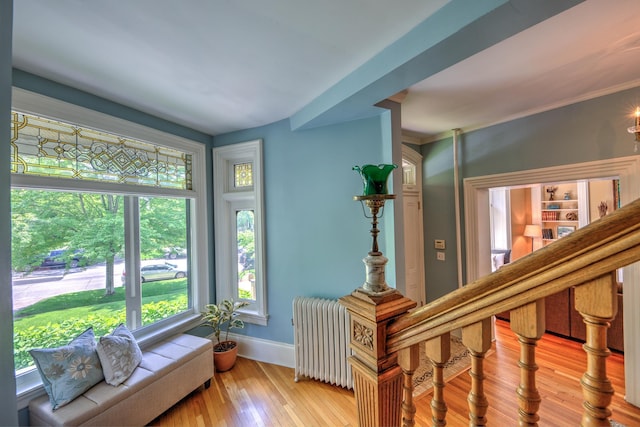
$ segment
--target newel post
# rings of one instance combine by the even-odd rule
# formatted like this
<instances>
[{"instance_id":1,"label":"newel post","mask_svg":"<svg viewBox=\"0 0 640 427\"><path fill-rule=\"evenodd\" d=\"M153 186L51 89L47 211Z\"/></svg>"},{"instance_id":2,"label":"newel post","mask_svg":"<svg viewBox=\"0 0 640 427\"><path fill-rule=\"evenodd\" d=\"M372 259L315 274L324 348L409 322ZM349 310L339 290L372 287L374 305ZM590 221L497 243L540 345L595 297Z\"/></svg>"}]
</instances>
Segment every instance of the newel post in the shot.
<instances>
[{"instance_id":1,"label":"newel post","mask_svg":"<svg viewBox=\"0 0 640 427\"><path fill-rule=\"evenodd\" d=\"M385 266L388 260L379 249L377 238L379 233L378 220L383 215L385 202L394 199L396 195L388 194L386 181L389 175L398 166L393 164L354 166L353 170L360 172L364 185L363 195L354 196L354 200L362 202L364 216L371 220L372 249L363 260L365 267L365 283L347 296L340 298L340 303L348 309L351 318L350 331L350 346L355 354L349 360L354 378L354 386L358 415L358 424L362 427L399 427L401 422L403 390L403 372L398 362L398 353L386 354L387 325L390 321L414 308L417 304L389 286L385 278ZM368 215L365 206L370 211Z\"/></svg>"},{"instance_id":2,"label":"newel post","mask_svg":"<svg viewBox=\"0 0 640 427\"><path fill-rule=\"evenodd\" d=\"M401 426L403 387L403 379L402 370L398 363L397 353L386 354L386 329L390 321L415 307L416 303L393 289L379 294L365 292L361 288L356 290L350 295L340 298L340 302L347 308L351 315L350 336L350 345L355 354L349 359L354 377L354 386L358 415L358 423L360 427Z\"/></svg>"}]
</instances>

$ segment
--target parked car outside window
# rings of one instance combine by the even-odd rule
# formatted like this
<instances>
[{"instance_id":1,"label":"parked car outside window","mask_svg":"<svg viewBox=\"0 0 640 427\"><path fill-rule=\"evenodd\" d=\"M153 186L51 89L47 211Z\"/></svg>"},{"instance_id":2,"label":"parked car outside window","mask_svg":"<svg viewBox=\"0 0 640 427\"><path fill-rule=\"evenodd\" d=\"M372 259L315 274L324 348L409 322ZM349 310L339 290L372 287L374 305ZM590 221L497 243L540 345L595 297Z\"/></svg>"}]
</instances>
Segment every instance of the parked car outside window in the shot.
<instances>
[{"instance_id":1,"label":"parked car outside window","mask_svg":"<svg viewBox=\"0 0 640 427\"><path fill-rule=\"evenodd\" d=\"M58 268L76 268L83 264L87 264L83 260L83 251L79 250L71 251L67 249L57 249L51 251L43 260L40 265L41 268L57 269Z\"/></svg>"},{"instance_id":2,"label":"parked car outside window","mask_svg":"<svg viewBox=\"0 0 640 427\"><path fill-rule=\"evenodd\" d=\"M144 266L140 268L141 282L145 282L183 278L187 276L187 272L177 268L177 265L168 263L162 264L153 264ZM123 269L122 278L122 283L125 283L126 279L126 273Z\"/></svg>"},{"instance_id":3,"label":"parked car outside window","mask_svg":"<svg viewBox=\"0 0 640 427\"><path fill-rule=\"evenodd\" d=\"M165 259L172 259L183 258L187 256L187 252L186 249L179 247L168 247L163 249Z\"/></svg>"}]
</instances>

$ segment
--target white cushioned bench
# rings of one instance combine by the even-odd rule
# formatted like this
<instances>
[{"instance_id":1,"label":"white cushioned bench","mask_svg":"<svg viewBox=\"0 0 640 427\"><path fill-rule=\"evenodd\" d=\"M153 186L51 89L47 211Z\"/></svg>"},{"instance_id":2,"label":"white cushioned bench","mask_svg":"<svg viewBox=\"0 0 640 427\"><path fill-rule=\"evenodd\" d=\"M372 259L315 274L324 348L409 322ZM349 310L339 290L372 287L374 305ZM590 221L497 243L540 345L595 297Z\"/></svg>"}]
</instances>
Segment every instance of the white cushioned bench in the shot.
<instances>
[{"instance_id":1,"label":"white cushioned bench","mask_svg":"<svg viewBox=\"0 0 640 427\"><path fill-rule=\"evenodd\" d=\"M102 381L68 404L53 411L47 394L32 400L29 405L30 424L36 426L144 426L203 384L208 387L214 374L212 346L211 340L186 334L181 334L159 342L143 352L143 358L140 364L125 382L116 387L110 385Z\"/></svg>"}]
</instances>

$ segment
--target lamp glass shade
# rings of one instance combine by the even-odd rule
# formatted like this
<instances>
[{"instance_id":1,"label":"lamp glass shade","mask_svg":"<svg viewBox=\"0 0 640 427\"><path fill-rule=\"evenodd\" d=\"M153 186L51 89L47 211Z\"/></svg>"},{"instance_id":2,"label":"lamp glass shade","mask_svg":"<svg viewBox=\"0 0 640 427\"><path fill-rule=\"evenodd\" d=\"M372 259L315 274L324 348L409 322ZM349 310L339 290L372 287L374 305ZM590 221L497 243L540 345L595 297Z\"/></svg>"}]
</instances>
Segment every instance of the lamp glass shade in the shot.
<instances>
[{"instance_id":1,"label":"lamp glass shade","mask_svg":"<svg viewBox=\"0 0 640 427\"><path fill-rule=\"evenodd\" d=\"M524 234L523 235L527 237L540 237L542 236L541 229L540 225L534 224L530 224L525 226Z\"/></svg>"}]
</instances>

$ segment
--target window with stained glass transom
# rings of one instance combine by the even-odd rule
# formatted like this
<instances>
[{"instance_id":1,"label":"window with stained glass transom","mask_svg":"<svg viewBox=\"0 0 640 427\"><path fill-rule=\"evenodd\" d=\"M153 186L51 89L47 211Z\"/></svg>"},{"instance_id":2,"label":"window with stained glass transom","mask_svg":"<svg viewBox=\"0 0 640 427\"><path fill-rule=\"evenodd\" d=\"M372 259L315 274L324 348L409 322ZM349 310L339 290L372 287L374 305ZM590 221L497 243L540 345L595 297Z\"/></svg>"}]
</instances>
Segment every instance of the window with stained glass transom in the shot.
<instances>
[{"instance_id":1,"label":"window with stained glass transom","mask_svg":"<svg viewBox=\"0 0 640 427\"><path fill-rule=\"evenodd\" d=\"M12 131L11 136L11 173L23 174L150 186L163 188L192 189L192 155L177 150L74 125L14 111L11 118Z\"/></svg>"},{"instance_id":2,"label":"window with stained glass transom","mask_svg":"<svg viewBox=\"0 0 640 427\"><path fill-rule=\"evenodd\" d=\"M51 346L69 342L80 328L92 326L99 335L109 333L118 323L125 323L138 340L160 339L199 323L201 308L209 301L208 263L203 262L208 245L206 229L208 225L205 144L133 122L14 88L12 95L11 131L9 149L11 173L11 246L14 347L17 395L24 395L41 381L28 352L29 348ZM33 282L38 286L22 286Z\"/></svg>"},{"instance_id":3,"label":"window with stained glass transom","mask_svg":"<svg viewBox=\"0 0 640 427\"><path fill-rule=\"evenodd\" d=\"M268 318L266 297L267 293L265 267L264 216L262 161L262 140L256 140L215 148L213 151L215 231L217 301L229 298L250 303L240 311L243 321L266 326Z\"/></svg>"}]
</instances>

